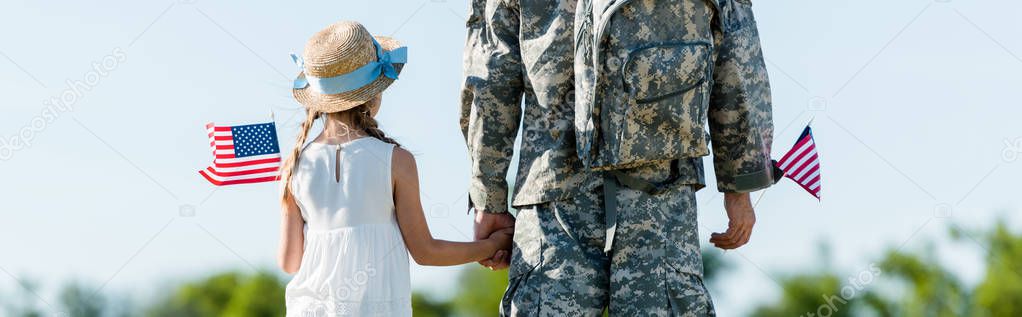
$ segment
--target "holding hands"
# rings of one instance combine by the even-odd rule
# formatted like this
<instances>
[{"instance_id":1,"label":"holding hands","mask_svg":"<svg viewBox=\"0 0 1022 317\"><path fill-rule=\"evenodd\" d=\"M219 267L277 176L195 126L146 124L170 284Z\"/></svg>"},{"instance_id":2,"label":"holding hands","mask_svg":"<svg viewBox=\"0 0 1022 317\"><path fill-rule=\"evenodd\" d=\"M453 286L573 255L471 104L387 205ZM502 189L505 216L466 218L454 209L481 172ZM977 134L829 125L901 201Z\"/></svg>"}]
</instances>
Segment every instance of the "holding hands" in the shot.
<instances>
[{"instance_id":1,"label":"holding hands","mask_svg":"<svg viewBox=\"0 0 1022 317\"><path fill-rule=\"evenodd\" d=\"M510 263L512 243L512 239L514 231L515 218L509 213L489 213L477 210L474 219L474 232L475 240L480 240L489 239L497 241L500 246L497 251L492 257L478 262L479 264L494 270L506 269Z\"/></svg>"}]
</instances>

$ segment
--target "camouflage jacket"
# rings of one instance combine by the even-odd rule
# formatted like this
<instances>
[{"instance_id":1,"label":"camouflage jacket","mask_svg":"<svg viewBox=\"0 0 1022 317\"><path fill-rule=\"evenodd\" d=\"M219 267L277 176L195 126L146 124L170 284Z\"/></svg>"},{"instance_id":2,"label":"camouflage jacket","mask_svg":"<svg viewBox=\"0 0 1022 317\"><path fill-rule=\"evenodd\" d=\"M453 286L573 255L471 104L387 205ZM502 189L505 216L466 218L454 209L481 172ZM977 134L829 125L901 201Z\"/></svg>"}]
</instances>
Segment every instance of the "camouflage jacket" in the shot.
<instances>
[{"instance_id":1,"label":"camouflage jacket","mask_svg":"<svg viewBox=\"0 0 1022 317\"><path fill-rule=\"evenodd\" d=\"M591 150L620 151L621 146L594 148L592 140L616 140L596 132L600 127L583 125L576 129L578 118L590 116L590 96L596 84L574 81L579 68L584 79L591 79L591 58L582 55L576 61L576 48L585 49L586 37L595 33L586 28L604 20L591 18L607 11L593 9L588 0L472 0L465 51L460 125L466 140L471 161L470 204L486 212L503 212L507 210L508 197L507 172L511 165L515 141L521 126L521 141L513 206L521 206L562 199L579 188L592 185L594 179L584 166L580 156L593 168ZM697 102L681 103L678 99L690 101L691 97L658 100L676 110L670 123L684 128L644 135L632 134L644 140L661 140L660 145L692 144L685 151L645 161L666 166L665 159L683 159L684 180L693 184L702 185L701 156L706 155L705 131L695 137L691 131L702 130L708 113L710 117L710 137L714 144L719 188L723 191L753 190L769 185L747 181L762 170L763 158L769 163L769 147L772 130L768 86L751 11L743 0L685 0L679 5L658 0L597 0L599 8L615 8L608 21L646 17L645 25L611 23L607 29L609 40L620 46L608 46L600 51L618 53L638 48L643 41L651 42L676 38L709 42L702 47L678 51L711 54L716 65L705 70L714 77L687 78L688 74L675 73L679 85L705 86L696 89L713 96ZM643 67L662 67L667 63L696 63L684 56L645 62ZM640 113L636 102L622 99L615 107L634 107L637 115L644 118L654 114ZM719 13L723 7L739 9L742 14ZM623 59L601 58L606 64L621 63ZM603 85L604 95L621 94ZM600 74L621 81L620 74ZM635 40L624 40L626 33L636 34ZM646 87L642 94L649 94L655 87ZM625 123L633 129L639 121ZM624 123L623 117L613 119L615 123ZM575 103L576 94L585 102ZM576 18L583 23L576 28Z\"/></svg>"}]
</instances>

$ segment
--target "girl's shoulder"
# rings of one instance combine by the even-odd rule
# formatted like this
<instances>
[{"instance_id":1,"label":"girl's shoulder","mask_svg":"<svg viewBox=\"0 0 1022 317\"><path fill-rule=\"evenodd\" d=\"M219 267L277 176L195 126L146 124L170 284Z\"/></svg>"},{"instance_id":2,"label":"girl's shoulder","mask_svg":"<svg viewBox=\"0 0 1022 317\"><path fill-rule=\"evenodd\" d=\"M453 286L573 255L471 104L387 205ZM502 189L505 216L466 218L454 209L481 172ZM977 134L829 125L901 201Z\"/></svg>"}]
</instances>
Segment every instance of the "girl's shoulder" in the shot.
<instances>
[{"instance_id":1,"label":"girl's shoulder","mask_svg":"<svg viewBox=\"0 0 1022 317\"><path fill-rule=\"evenodd\" d=\"M404 180L417 179L417 168L414 156L407 150L399 146L393 146L391 164L392 174L395 181L400 181Z\"/></svg>"}]
</instances>

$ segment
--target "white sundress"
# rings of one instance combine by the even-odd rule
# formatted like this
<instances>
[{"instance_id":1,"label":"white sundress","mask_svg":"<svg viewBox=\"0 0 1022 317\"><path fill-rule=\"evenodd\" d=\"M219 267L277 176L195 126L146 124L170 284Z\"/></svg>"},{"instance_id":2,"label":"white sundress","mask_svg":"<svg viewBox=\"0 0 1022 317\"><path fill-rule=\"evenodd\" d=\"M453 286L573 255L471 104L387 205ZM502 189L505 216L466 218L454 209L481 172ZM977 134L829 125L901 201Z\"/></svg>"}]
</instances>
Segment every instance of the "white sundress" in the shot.
<instances>
[{"instance_id":1,"label":"white sundress","mask_svg":"<svg viewBox=\"0 0 1022 317\"><path fill-rule=\"evenodd\" d=\"M286 287L286 316L291 317L374 316L412 316L408 253L396 222L391 175L391 159L394 146L371 137L364 137L339 145L310 143L303 149L292 180L292 192L306 223L305 228L304 252L300 268Z\"/></svg>"}]
</instances>

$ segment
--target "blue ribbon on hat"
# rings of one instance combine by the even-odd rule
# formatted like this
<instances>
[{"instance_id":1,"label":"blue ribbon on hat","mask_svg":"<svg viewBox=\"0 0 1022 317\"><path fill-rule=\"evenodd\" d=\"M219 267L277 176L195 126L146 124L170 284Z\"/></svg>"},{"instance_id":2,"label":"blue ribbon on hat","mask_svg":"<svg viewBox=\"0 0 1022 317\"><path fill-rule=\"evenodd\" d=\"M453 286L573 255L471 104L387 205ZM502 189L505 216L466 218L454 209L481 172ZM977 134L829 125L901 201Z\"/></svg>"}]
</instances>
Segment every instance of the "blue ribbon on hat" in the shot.
<instances>
[{"instance_id":1,"label":"blue ribbon on hat","mask_svg":"<svg viewBox=\"0 0 1022 317\"><path fill-rule=\"evenodd\" d=\"M369 63L351 72L332 77L320 78L306 75L304 71L304 60L299 56L293 53L289 54L301 73L293 82L293 89L303 89L308 87L321 94L338 94L355 90L365 86L375 81L382 75L392 79L398 79L398 73L393 63L407 63L407 47L401 47L388 51L383 50L379 43L374 38L373 42L377 53L377 60Z\"/></svg>"}]
</instances>

